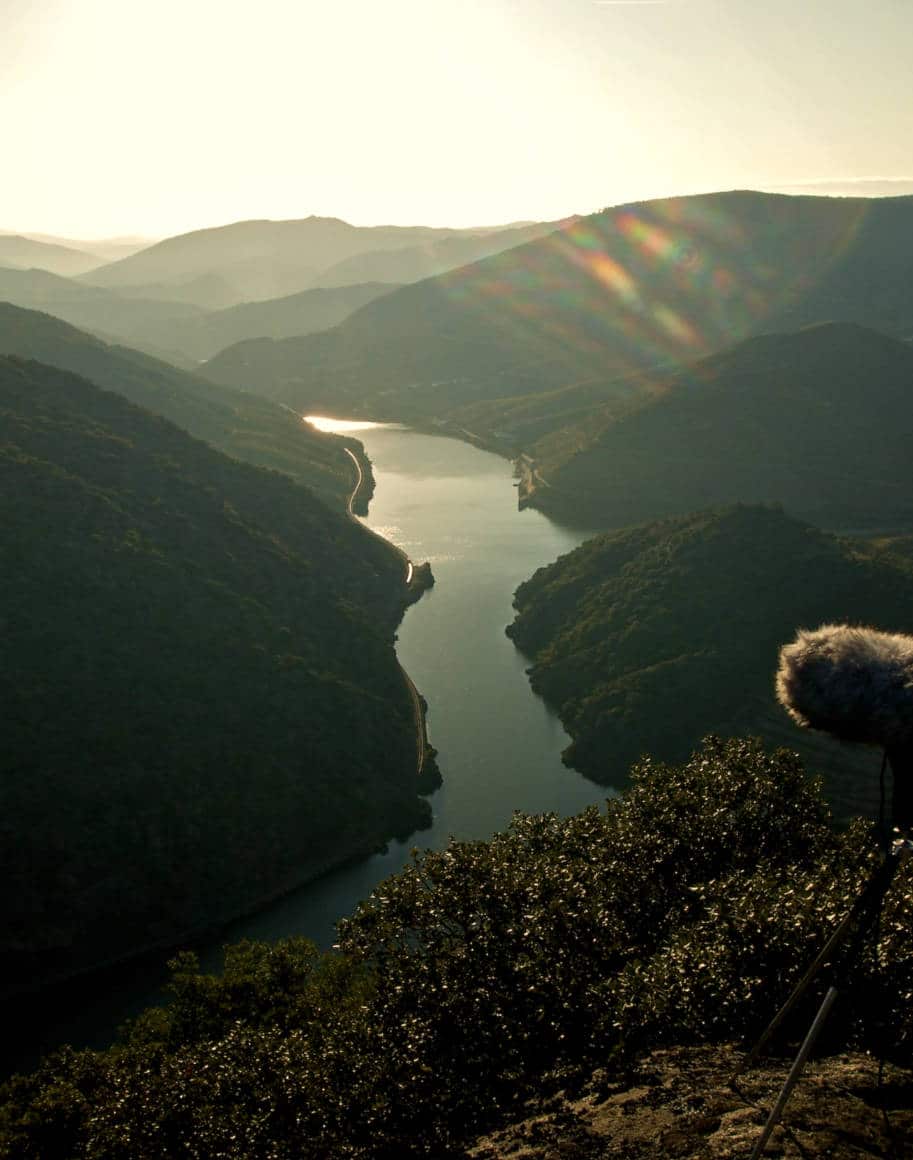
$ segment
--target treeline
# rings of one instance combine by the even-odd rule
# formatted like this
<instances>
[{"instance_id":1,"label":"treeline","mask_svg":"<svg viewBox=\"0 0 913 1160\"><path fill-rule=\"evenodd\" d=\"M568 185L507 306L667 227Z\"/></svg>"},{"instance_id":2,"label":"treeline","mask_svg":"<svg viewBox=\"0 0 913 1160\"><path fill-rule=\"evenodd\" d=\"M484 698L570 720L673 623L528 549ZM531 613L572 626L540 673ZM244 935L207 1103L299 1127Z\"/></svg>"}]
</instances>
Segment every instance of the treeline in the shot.
<instances>
[{"instance_id":1,"label":"treeline","mask_svg":"<svg viewBox=\"0 0 913 1160\"><path fill-rule=\"evenodd\" d=\"M225 388L138 351L106 343L50 315L0 302L0 354L32 359L84 376L100 387L120 394L139 406L166 417L197 438L202 439L232 457L282 472L308 487L331 506L343 511L355 481L351 463L342 446L356 444L304 425L297 414L270 401L230 388Z\"/></svg>"},{"instance_id":2,"label":"treeline","mask_svg":"<svg viewBox=\"0 0 913 1160\"><path fill-rule=\"evenodd\" d=\"M0 937L0 973L8 992L223 920L344 858L365 853L428 822L430 814L416 777L416 742L411 702L394 655L393 634L404 605L401 562L385 545L284 476L229 459L163 420L62 370L0 358L0 606L4 626L0 685L5 721L0 774L0 860L4 883Z\"/></svg>"},{"instance_id":3,"label":"treeline","mask_svg":"<svg viewBox=\"0 0 913 1160\"><path fill-rule=\"evenodd\" d=\"M833 537L772 507L736 506L652 523L598 536L541 570L518 588L515 598L516 618L506 631L532 662L529 672L533 686L556 709L572 739L564 761L597 780L618 785L630 763L646 751L666 760L682 760L704 733L750 732L798 750L814 769L824 772L828 796L840 818L877 810L877 755L797 730L774 702L773 679L779 646L792 639L798 626L815 627L827 621L851 621L903 632L913 623L913 569L909 560L887 547Z\"/></svg>"},{"instance_id":4,"label":"treeline","mask_svg":"<svg viewBox=\"0 0 913 1160\"><path fill-rule=\"evenodd\" d=\"M835 833L821 798L792 754L766 752L755 742L710 739L681 767L642 761L622 798L568 819L517 815L510 829L488 841L453 843L444 851L416 856L413 866L382 884L341 929L341 952L322 956L302 941L229 947L223 976L201 976L191 955L174 961L170 1004L138 1018L121 1044L105 1052L63 1050L0 1091L0 1146L9 1158L206 1156L387 1159L462 1156L473 1137L531 1096L570 1090L596 1066L620 1076L641 1051L663 1042L713 1042L756 1037L851 901L875 860L863 826ZM827 1043L868 1047L909 1065L913 1036L913 955L907 933L913 920L913 882L903 868L888 898L884 918L827 1023ZM787 1041L804 1032L825 984L815 985L782 1031Z\"/></svg>"}]
</instances>

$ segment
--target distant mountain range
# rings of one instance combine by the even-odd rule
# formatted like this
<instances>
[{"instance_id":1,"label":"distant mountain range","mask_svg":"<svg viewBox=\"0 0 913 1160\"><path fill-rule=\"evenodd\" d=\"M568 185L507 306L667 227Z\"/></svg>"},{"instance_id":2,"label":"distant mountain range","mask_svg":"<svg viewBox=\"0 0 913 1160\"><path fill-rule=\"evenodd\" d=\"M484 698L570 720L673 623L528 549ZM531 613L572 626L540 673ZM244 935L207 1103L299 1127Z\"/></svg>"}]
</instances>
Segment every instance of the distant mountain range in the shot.
<instances>
[{"instance_id":1,"label":"distant mountain range","mask_svg":"<svg viewBox=\"0 0 913 1160\"><path fill-rule=\"evenodd\" d=\"M396 661L392 634L403 608L402 562L390 547L283 475L233 460L124 398L64 370L0 356L0 580L4 649L0 677L4 730L0 783L0 860L4 873L0 928L0 992L8 992L208 928L349 857L362 856L426 823L431 814L419 794L413 702Z\"/></svg>"},{"instance_id":2,"label":"distant mountain range","mask_svg":"<svg viewBox=\"0 0 913 1160\"><path fill-rule=\"evenodd\" d=\"M0 234L0 267L23 269L35 267L64 276L76 276L103 264L105 259L89 252L56 243L40 241L20 235Z\"/></svg>"},{"instance_id":3,"label":"distant mountain range","mask_svg":"<svg viewBox=\"0 0 913 1160\"><path fill-rule=\"evenodd\" d=\"M385 283L305 291L285 298L240 305L212 311L184 302L136 297L129 293L91 286L38 269L22 270L0 268L0 298L23 307L40 309L110 341L119 341L188 369L229 345L253 336L285 337L305 334L334 326L363 304L396 288Z\"/></svg>"},{"instance_id":4,"label":"distant mountain range","mask_svg":"<svg viewBox=\"0 0 913 1160\"><path fill-rule=\"evenodd\" d=\"M799 626L815 627L826 621L847 621L907 632L913 620L913 569L909 559L863 543L836 539L769 507L732 507L695 513L596 537L533 575L516 592L517 617L507 632L532 661L531 684L558 712L573 740L564 760L598 782L618 785L632 762L646 752L663 761L684 759L706 733L750 733L800 752L811 770L821 773L839 819L877 811L879 753L842 745L827 736L798 730L774 701L773 680L779 646L793 638Z\"/></svg>"},{"instance_id":5,"label":"distant mountain range","mask_svg":"<svg viewBox=\"0 0 913 1160\"><path fill-rule=\"evenodd\" d=\"M33 359L76 373L183 427L186 431L236 458L281 471L307 486L332 507L343 511L354 482L353 465L343 449L347 441L319 432L301 422L297 415L273 402L220 386L126 347L111 346L51 316L0 302L0 353Z\"/></svg>"},{"instance_id":6,"label":"distant mountain range","mask_svg":"<svg viewBox=\"0 0 913 1160\"><path fill-rule=\"evenodd\" d=\"M660 200L612 208L479 262L400 289L361 308L335 329L303 338L241 344L214 357L205 372L218 381L255 390L293 405L422 420L456 417L466 405L612 381L656 367L674 367L712 353L743 337L774 329L793 329L823 320L856 321L900 338L913 336L913 197L840 199L734 192Z\"/></svg>"},{"instance_id":7,"label":"distant mountain range","mask_svg":"<svg viewBox=\"0 0 913 1160\"><path fill-rule=\"evenodd\" d=\"M0 298L28 308L40 308L108 340L118 340L187 369L244 339L266 337L276 339L305 335L338 325L354 310L403 282L417 280L550 232L554 225L534 223L466 231L400 227L358 228L336 219L311 219L289 222L247 222L172 238L143 249L128 243L128 257L109 264L87 253L80 255L38 241L0 238ZM79 281L59 275L90 270ZM4 264L2 244L7 241L11 259Z\"/></svg>"},{"instance_id":8,"label":"distant mountain range","mask_svg":"<svg viewBox=\"0 0 913 1160\"><path fill-rule=\"evenodd\" d=\"M336 218L311 217L295 221L247 221L169 238L127 258L92 271L85 279L88 284L129 291L145 298L165 298L216 309L243 302L283 297L309 288L347 285L363 282L399 282L425 276L520 243L555 228L553 224L534 224L500 229L462 230L425 227L357 227Z\"/></svg>"}]
</instances>

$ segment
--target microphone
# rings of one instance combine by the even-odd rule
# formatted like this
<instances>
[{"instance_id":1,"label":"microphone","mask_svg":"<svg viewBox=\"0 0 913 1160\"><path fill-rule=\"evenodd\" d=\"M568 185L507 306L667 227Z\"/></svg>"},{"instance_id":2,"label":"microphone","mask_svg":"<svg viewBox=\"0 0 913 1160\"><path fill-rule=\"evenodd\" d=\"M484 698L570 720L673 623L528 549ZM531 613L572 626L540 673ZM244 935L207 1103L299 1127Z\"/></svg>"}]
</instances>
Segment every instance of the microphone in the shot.
<instances>
[{"instance_id":1,"label":"microphone","mask_svg":"<svg viewBox=\"0 0 913 1160\"><path fill-rule=\"evenodd\" d=\"M826 624L813 631L800 629L794 642L781 647L776 682L777 698L799 726L831 733L841 741L883 746L893 773L892 824L905 832L913 827L913 636L889 633L863 627Z\"/></svg>"}]
</instances>

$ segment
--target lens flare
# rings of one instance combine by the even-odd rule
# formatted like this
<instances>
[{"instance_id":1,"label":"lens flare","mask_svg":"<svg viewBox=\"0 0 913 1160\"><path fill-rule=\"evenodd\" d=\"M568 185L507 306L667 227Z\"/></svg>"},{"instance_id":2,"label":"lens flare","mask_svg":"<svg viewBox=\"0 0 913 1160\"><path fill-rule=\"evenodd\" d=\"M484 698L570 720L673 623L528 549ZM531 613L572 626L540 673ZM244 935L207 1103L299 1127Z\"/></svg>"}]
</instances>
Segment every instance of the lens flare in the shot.
<instances>
[{"instance_id":1,"label":"lens flare","mask_svg":"<svg viewBox=\"0 0 913 1160\"><path fill-rule=\"evenodd\" d=\"M520 343L529 363L547 360L552 378L559 379L562 359L575 377L588 362L594 374L641 372L651 367L689 360L731 344L767 325L789 325L789 310L815 290L850 249L864 223L869 204L861 199L822 211L819 198L809 213L809 199L734 192L643 203L615 208L569 223L546 237L444 275L441 291L465 310L482 316L495 342L512 337Z\"/></svg>"}]
</instances>

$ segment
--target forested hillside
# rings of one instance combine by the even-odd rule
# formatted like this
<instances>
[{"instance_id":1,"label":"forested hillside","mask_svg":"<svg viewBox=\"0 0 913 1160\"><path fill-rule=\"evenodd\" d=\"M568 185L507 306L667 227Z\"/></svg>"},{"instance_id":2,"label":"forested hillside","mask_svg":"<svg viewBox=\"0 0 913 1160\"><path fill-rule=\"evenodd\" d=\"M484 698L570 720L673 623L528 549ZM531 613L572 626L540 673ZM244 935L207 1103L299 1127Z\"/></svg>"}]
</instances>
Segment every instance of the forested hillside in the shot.
<instances>
[{"instance_id":1,"label":"forested hillside","mask_svg":"<svg viewBox=\"0 0 913 1160\"><path fill-rule=\"evenodd\" d=\"M913 346L851 323L829 323L788 334L772 334L750 339L677 372L656 373L623 384L633 405L596 406L580 420L532 445L538 476L521 486L521 497L553 515L582 519L589 526L617 527L728 502L780 502L792 513L826 527L838 529L888 529L913 527L909 482L913 465Z\"/></svg>"},{"instance_id":2,"label":"forested hillside","mask_svg":"<svg viewBox=\"0 0 913 1160\"><path fill-rule=\"evenodd\" d=\"M722 1110L709 1083L694 1082L685 1100L674 1070L660 1092L646 1050L678 1043L716 1045L721 1060L742 1057L718 1045L753 1042L850 904L874 861L863 825L835 834L823 803L794 756L742 741L709 740L681 767L642 762L622 798L570 818L516 815L509 830L480 842L452 842L446 850L417 855L413 866L384 882L340 930L341 952L321 956L301 940L231 946L223 976L200 976L192 955L174 961L170 1003L135 1022L124 1043L105 1053L66 1050L47 1059L36 1073L0 1088L0 1146L12 1160L52 1157L128 1156L132 1160L188 1155L313 1160L407 1160L493 1156L472 1147L483 1130L517 1118L543 1118L522 1143L555 1142L548 1157L742 1156L754 1142L776 1087L769 1079L760 1101L754 1072L730 1087ZM887 899L876 946L868 944L827 1022L826 1043L839 1050L851 1045L909 1066L911 1055L913 961L909 936L913 907L910 874L902 868ZM868 1120L856 1119L815 1149L801 1095L787 1112L810 1156L873 1156L873 1128L903 1148L911 1130L906 1087L892 1067L883 1088L859 1086L856 1068L835 1076L868 1103ZM585 1085L633 1126L655 1106L658 1122L643 1147L620 1132L617 1152L581 1138L565 1113L559 1140L550 1116ZM826 984L818 980L784 1026L774 1050L782 1052L806 1031ZM739 1149L685 1150L719 1127L724 1112L735 1112ZM498 1155L524 1155L515 1141Z\"/></svg>"},{"instance_id":3,"label":"forested hillside","mask_svg":"<svg viewBox=\"0 0 913 1160\"><path fill-rule=\"evenodd\" d=\"M0 303L0 353L33 359L84 375L100 386L119 393L139 405L168 418L198 438L239 459L284 472L342 511L356 479L351 462L343 449L347 442L304 426L297 415L278 405L246 393L214 386L211 382L128 348L109 345L49 315Z\"/></svg>"},{"instance_id":4,"label":"forested hillside","mask_svg":"<svg viewBox=\"0 0 913 1160\"><path fill-rule=\"evenodd\" d=\"M229 348L208 363L206 373L220 382L249 388L299 407L327 407L402 419L446 418L468 404L611 379L655 367L693 361L748 335L829 320L855 321L903 338L913 334L913 307L909 292L913 267L913 198L865 200L733 192L659 200L615 207L576 221L545 237L403 289L368 304L332 331L303 338Z\"/></svg>"},{"instance_id":5,"label":"forested hillside","mask_svg":"<svg viewBox=\"0 0 913 1160\"><path fill-rule=\"evenodd\" d=\"M516 618L506 631L532 662L531 683L558 712L572 739L564 760L596 780L617 785L630 763L645 751L668 760L680 760L705 733L752 733L799 751L822 776L838 818L876 810L878 756L874 751L841 746L824 735L805 733L793 727L774 700L773 679L779 646L792 639L798 626L813 627L828 621L847 621L907 632L913 620L913 572L909 560L863 543L837 539L770 507L737 507L685 516L596 537L537 573L516 591Z\"/></svg>"},{"instance_id":6,"label":"forested hillside","mask_svg":"<svg viewBox=\"0 0 913 1160\"><path fill-rule=\"evenodd\" d=\"M421 826L430 816L416 772L416 734L412 700L394 656L393 631L403 608L402 563L389 547L282 475L231 460L160 418L70 373L35 363L3 357L0 361L0 507L5 534L0 549L0 601L4 630L0 680L5 726L0 776L0 859L4 880L0 948L0 972L6 992L219 922L340 861Z\"/></svg>"}]
</instances>

